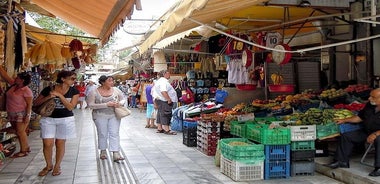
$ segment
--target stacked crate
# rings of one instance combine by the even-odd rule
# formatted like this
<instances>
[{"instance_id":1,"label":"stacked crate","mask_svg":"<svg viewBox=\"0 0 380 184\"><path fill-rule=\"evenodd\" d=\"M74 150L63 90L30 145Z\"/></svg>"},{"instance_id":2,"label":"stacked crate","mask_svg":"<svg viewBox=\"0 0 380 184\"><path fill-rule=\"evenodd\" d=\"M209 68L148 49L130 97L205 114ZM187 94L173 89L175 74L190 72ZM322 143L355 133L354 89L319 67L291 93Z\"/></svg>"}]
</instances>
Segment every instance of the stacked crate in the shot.
<instances>
[{"instance_id":1,"label":"stacked crate","mask_svg":"<svg viewBox=\"0 0 380 184\"><path fill-rule=\"evenodd\" d=\"M317 136L316 131L316 125L302 125L300 126L291 126L291 176L295 176L314 175L315 169L315 164L314 160L315 156L315 140Z\"/></svg>"},{"instance_id":2,"label":"stacked crate","mask_svg":"<svg viewBox=\"0 0 380 184\"><path fill-rule=\"evenodd\" d=\"M264 179L289 178L290 174L290 129L287 127L278 126L256 123L258 124L248 124L246 133L248 139L252 140L265 145L265 150Z\"/></svg>"},{"instance_id":3,"label":"stacked crate","mask_svg":"<svg viewBox=\"0 0 380 184\"><path fill-rule=\"evenodd\" d=\"M219 145L221 153L220 170L221 172L235 181L244 181L261 180L263 179L264 165L264 146L261 144L255 144L251 142L245 138L228 138L226 139L222 139L219 141Z\"/></svg>"},{"instance_id":4,"label":"stacked crate","mask_svg":"<svg viewBox=\"0 0 380 184\"><path fill-rule=\"evenodd\" d=\"M186 118L183 122L183 144L189 147L196 147L197 145L197 121L195 120Z\"/></svg>"},{"instance_id":5,"label":"stacked crate","mask_svg":"<svg viewBox=\"0 0 380 184\"><path fill-rule=\"evenodd\" d=\"M197 128L197 149L203 153L209 156L214 156L216 152L217 148L218 141L220 138L220 132L221 122L215 122L211 120L207 120L203 119L198 121Z\"/></svg>"}]
</instances>

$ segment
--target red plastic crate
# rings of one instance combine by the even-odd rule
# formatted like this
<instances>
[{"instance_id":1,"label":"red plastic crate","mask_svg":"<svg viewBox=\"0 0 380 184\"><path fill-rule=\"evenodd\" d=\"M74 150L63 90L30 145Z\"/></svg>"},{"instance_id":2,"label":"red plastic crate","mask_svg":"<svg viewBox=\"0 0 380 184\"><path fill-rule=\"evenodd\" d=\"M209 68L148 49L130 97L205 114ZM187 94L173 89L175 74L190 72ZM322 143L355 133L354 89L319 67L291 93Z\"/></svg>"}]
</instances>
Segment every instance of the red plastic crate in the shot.
<instances>
[{"instance_id":1,"label":"red plastic crate","mask_svg":"<svg viewBox=\"0 0 380 184\"><path fill-rule=\"evenodd\" d=\"M269 92L283 92L290 93L294 92L294 85L286 84L282 84L278 85L268 85Z\"/></svg>"}]
</instances>

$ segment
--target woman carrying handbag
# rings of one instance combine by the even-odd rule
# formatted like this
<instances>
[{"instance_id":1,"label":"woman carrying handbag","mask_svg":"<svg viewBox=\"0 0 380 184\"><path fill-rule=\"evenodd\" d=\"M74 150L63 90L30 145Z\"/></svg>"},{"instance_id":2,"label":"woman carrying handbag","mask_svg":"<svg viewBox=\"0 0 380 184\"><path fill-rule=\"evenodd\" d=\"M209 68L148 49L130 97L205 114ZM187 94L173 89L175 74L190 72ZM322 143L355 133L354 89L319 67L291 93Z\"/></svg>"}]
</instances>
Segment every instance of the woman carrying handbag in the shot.
<instances>
[{"instance_id":1,"label":"woman carrying handbag","mask_svg":"<svg viewBox=\"0 0 380 184\"><path fill-rule=\"evenodd\" d=\"M87 103L89 107L93 109L92 116L95 123L97 129L98 141L98 149L100 149L100 159L107 159L107 149L113 153L113 161L118 162L125 159L120 155L120 140L119 131L121 119L116 117L115 108L123 106L125 100L122 92L118 88L114 87L114 80L112 76L107 76L103 75L99 77L99 81L100 87L91 91L87 99Z\"/></svg>"},{"instance_id":2,"label":"woman carrying handbag","mask_svg":"<svg viewBox=\"0 0 380 184\"><path fill-rule=\"evenodd\" d=\"M76 73L72 71L60 71L57 76L56 85L52 87L50 86L43 89L38 97L34 100L34 105L39 105L52 98L54 98L56 105L51 115L46 117L42 117L40 121L41 132L41 136L43 143L43 152L46 164L46 166L39 172L38 176L46 176L51 170L53 176L57 176L61 174L61 164L65 151L65 147L66 139L76 138L76 131L74 114L72 111L77 105L79 97L79 91L74 87L72 87L76 80ZM53 166L53 149L54 145L56 150L55 163Z\"/></svg>"}]
</instances>

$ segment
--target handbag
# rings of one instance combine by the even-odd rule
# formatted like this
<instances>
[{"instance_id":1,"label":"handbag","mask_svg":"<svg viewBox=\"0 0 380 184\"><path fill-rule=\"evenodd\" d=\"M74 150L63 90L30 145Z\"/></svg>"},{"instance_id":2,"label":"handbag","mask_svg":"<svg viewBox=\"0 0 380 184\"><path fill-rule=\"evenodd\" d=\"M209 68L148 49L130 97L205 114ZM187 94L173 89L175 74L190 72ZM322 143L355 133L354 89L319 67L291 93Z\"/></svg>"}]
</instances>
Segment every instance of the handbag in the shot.
<instances>
[{"instance_id":1,"label":"handbag","mask_svg":"<svg viewBox=\"0 0 380 184\"><path fill-rule=\"evenodd\" d=\"M120 107L115 108L115 114L117 119L121 119L125 117L130 115L131 113L131 111L127 108L122 106Z\"/></svg>"},{"instance_id":2,"label":"handbag","mask_svg":"<svg viewBox=\"0 0 380 184\"><path fill-rule=\"evenodd\" d=\"M47 117L51 115L54 110L56 106L56 104L54 98L51 98L39 105L33 105L32 107L32 111L44 117Z\"/></svg>"}]
</instances>

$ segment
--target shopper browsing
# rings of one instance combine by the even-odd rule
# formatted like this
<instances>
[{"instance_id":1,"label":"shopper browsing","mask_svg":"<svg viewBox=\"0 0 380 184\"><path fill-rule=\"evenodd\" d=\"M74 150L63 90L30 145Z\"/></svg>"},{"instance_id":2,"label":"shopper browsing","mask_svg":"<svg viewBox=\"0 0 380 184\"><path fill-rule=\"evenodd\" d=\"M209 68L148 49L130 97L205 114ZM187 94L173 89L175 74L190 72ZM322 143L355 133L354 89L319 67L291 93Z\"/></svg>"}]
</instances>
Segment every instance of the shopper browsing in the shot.
<instances>
[{"instance_id":1,"label":"shopper browsing","mask_svg":"<svg viewBox=\"0 0 380 184\"><path fill-rule=\"evenodd\" d=\"M58 73L56 82L57 84L52 87L49 86L43 89L39 95L34 101L34 105L39 105L53 97L57 106L49 117L42 117L40 121L41 133L40 133L43 143L43 152L46 164L46 166L39 172L38 176L46 176L51 170L53 176L61 175L61 164L65 151L65 147L66 139L76 138L76 133L74 113L72 111L77 105L79 97L79 92L73 85L76 80L76 73L72 71L62 71ZM55 146L55 163L53 166L53 148Z\"/></svg>"},{"instance_id":2,"label":"shopper browsing","mask_svg":"<svg viewBox=\"0 0 380 184\"><path fill-rule=\"evenodd\" d=\"M118 88L114 87L114 80L112 76L108 76L102 75L99 79L100 86L96 89L91 91L89 95L87 100L89 107L93 109L92 116L95 123L97 129L98 141L98 149L101 149L100 156L101 160L107 159L107 147L111 153L113 151L113 160L117 162L124 159L120 154L120 138L119 134L120 124L121 120L116 118L114 108L124 105L124 97L122 92Z\"/></svg>"},{"instance_id":3,"label":"shopper browsing","mask_svg":"<svg viewBox=\"0 0 380 184\"><path fill-rule=\"evenodd\" d=\"M154 87L152 94L153 94L154 102L155 105L158 110L157 115L158 133L164 133L170 135L176 135L176 133L171 131L170 128L170 123L172 115L173 103L178 101L177 95L174 88L173 88L169 82L170 76L170 72L164 70L159 72L160 77L155 84Z\"/></svg>"},{"instance_id":4,"label":"shopper browsing","mask_svg":"<svg viewBox=\"0 0 380 184\"><path fill-rule=\"evenodd\" d=\"M33 94L31 90L28 86L31 81L31 77L28 73L24 72L17 74L17 77L14 79L11 78L4 69L3 67L0 67L0 74L3 79L12 86L6 91L6 107L7 115L8 119L11 124L12 128L14 128L18 137L20 147L20 151L13 155L13 158L22 157L27 156L31 149L28 143L27 132L26 132L29 126L30 120L32 103L33 99Z\"/></svg>"}]
</instances>

